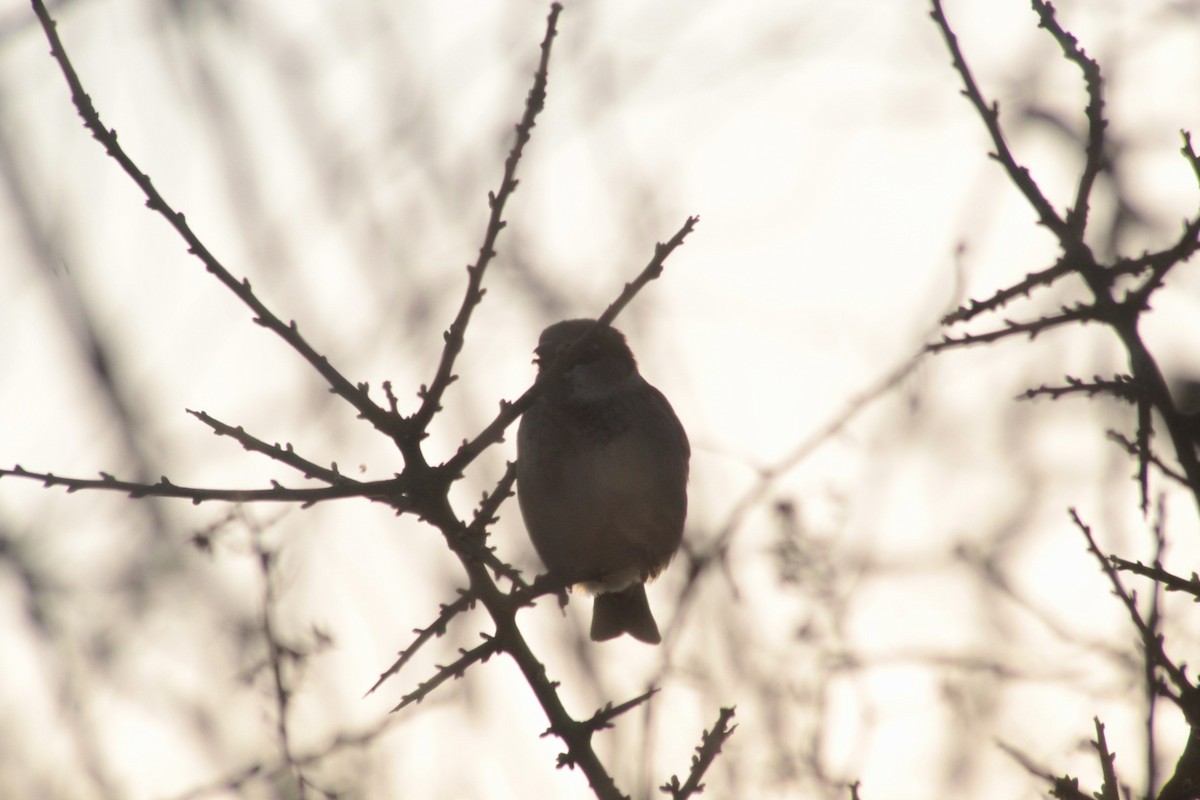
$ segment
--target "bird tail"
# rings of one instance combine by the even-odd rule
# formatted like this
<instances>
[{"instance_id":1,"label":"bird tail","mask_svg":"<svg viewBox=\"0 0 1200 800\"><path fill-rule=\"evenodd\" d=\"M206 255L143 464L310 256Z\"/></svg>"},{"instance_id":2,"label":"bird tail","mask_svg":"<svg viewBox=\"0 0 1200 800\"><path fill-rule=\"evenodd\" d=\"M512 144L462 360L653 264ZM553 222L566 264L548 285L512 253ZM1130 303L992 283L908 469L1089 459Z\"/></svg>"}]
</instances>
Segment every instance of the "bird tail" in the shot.
<instances>
[{"instance_id":1,"label":"bird tail","mask_svg":"<svg viewBox=\"0 0 1200 800\"><path fill-rule=\"evenodd\" d=\"M595 598L590 636L593 641L604 641L626 633L647 644L657 644L661 642L661 635L652 614L643 583L636 582L621 591L598 594Z\"/></svg>"}]
</instances>

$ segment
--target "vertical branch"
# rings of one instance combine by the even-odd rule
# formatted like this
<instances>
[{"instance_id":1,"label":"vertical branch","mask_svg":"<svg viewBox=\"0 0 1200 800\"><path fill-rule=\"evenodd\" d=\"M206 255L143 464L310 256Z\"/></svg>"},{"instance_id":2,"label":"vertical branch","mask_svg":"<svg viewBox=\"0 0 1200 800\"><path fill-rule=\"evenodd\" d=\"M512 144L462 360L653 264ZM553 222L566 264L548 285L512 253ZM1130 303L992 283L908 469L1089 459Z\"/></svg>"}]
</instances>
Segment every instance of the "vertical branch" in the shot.
<instances>
[{"instance_id":1,"label":"vertical branch","mask_svg":"<svg viewBox=\"0 0 1200 800\"><path fill-rule=\"evenodd\" d=\"M1063 29L1058 23L1053 5L1045 0L1032 0L1032 5L1039 18L1039 26L1050 32L1062 49L1065 57L1077 65L1083 74L1088 101L1085 111L1088 127L1085 149L1085 164L1079 182L1073 206L1068 211L1066 222L1067 229L1073 237L1082 240L1088 219L1090 195L1095 180L1104 167L1104 135L1107 125L1103 115L1104 107L1101 70L1098 63L1087 55L1079 45L1076 37Z\"/></svg>"},{"instance_id":2,"label":"vertical branch","mask_svg":"<svg viewBox=\"0 0 1200 800\"><path fill-rule=\"evenodd\" d=\"M283 760L296 788L297 796L303 800L307 797L306 782L301 768L294 756L289 730L289 715L291 692L285 673L284 660L284 647L278 637L274 621L274 612L277 602L275 594L273 570L274 554L262 543L260 533L256 530L254 549L258 562L262 586L261 626L267 649L267 660L271 675L273 692L276 708L276 734Z\"/></svg>"}]
</instances>

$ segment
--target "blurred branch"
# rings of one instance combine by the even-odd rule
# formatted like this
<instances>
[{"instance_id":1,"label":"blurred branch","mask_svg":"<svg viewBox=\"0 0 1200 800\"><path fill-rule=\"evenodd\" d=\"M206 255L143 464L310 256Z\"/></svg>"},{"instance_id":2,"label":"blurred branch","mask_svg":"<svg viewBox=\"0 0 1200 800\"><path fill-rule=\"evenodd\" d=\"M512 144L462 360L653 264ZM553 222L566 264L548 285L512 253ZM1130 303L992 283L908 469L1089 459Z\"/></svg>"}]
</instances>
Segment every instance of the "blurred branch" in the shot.
<instances>
[{"instance_id":1,"label":"blurred branch","mask_svg":"<svg viewBox=\"0 0 1200 800\"><path fill-rule=\"evenodd\" d=\"M1097 800L1092 795L1080 789L1078 779L1068 776L1055 776L1045 769L1036 765L1029 756L1006 742L998 741L997 746L1015 760L1030 774L1044 781L1051 786L1051 795L1062 800Z\"/></svg>"},{"instance_id":2,"label":"blurred branch","mask_svg":"<svg viewBox=\"0 0 1200 800\"><path fill-rule=\"evenodd\" d=\"M1156 466L1164 475L1185 487L1189 486L1186 476L1171 468L1149 450L1144 448L1139 444L1131 440L1123 434L1110 428L1106 433L1109 440L1118 444L1129 454Z\"/></svg>"},{"instance_id":3,"label":"blurred branch","mask_svg":"<svg viewBox=\"0 0 1200 800\"><path fill-rule=\"evenodd\" d=\"M276 733L282 758L287 765L296 788L296 795L302 800L307 797L307 786L302 769L297 763L291 742L289 723L289 709L293 688L284 673L283 654L285 648L279 638L274 619L277 603L273 568L274 554L264 546L260 536L256 534L255 548L258 559L260 579L262 586L261 617L261 628L268 653L267 658L271 673L273 694L276 704Z\"/></svg>"},{"instance_id":4,"label":"blurred branch","mask_svg":"<svg viewBox=\"0 0 1200 800\"><path fill-rule=\"evenodd\" d=\"M352 384L303 338L294 321L284 322L267 308L254 293L247 279L238 280L211 252L192 230L182 213L175 211L118 142L117 133L104 125L76 73L57 34L56 24L51 18L42 0L32 0L32 5L51 48L51 55L57 61L71 92L72 100L86 127L144 194L149 208L164 217L186 243L189 252L196 256L212 274L254 312L254 322L275 333L297 352L326 380L332 391L354 406L361 416L369 421L380 431L398 442L402 431L401 418L377 405L369 398L367 384Z\"/></svg>"},{"instance_id":5,"label":"blurred branch","mask_svg":"<svg viewBox=\"0 0 1200 800\"><path fill-rule=\"evenodd\" d=\"M193 800L210 795L234 793L241 795L245 787L254 781L269 781L291 766L281 762L271 764L259 762L250 765L226 777L176 796L172 800ZM318 764L334 754L351 747L364 748L373 744L398 723L399 717L390 716L374 726L352 733L341 732L322 747L294 757L294 764L301 768Z\"/></svg>"},{"instance_id":6,"label":"blurred branch","mask_svg":"<svg viewBox=\"0 0 1200 800\"><path fill-rule=\"evenodd\" d=\"M1173 696L1190 721L1200 725L1200 716L1194 716L1200 709L1200 693L1187 678L1183 669L1175 664L1165 651L1162 635L1150 628L1137 606L1136 595L1126 589L1110 556L1103 552L1096 541L1090 526L1084 523L1074 508L1070 508L1068 512L1073 522L1085 537L1089 551L1098 561L1112 588L1113 592L1121 601L1156 665L1164 670L1178 691L1178 697Z\"/></svg>"},{"instance_id":7,"label":"blurred branch","mask_svg":"<svg viewBox=\"0 0 1200 800\"><path fill-rule=\"evenodd\" d=\"M1100 761L1103 780L1100 792L1095 794L1096 800L1121 800L1120 789L1115 767L1115 755L1109 750L1106 739L1104 726L1096 716L1094 722L1097 738L1091 743L1096 750Z\"/></svg>"},{"instance_id":8,"label":"blurred branch","mask_svg":"<svg viewBox=\"0 0 1200 800\"><path fill-rule=\"evenodd\" d=\"M715 537L699 551L688 548L686 540L683 553L687 559L689 572L676 604L677 616L684 612L695 592L699 576L712 565L723 563L734 536L752 510L760 505L777 482L820 447L838 435L860 413L888 393L914 372L924 356L923 350L908 358L867 388L850 398L838 413L812 432L789 453L774 464L758 468L757 480L736 503ZM666 631L665 649L674 638L674 625Z\"/></svg>"}]
</instances>

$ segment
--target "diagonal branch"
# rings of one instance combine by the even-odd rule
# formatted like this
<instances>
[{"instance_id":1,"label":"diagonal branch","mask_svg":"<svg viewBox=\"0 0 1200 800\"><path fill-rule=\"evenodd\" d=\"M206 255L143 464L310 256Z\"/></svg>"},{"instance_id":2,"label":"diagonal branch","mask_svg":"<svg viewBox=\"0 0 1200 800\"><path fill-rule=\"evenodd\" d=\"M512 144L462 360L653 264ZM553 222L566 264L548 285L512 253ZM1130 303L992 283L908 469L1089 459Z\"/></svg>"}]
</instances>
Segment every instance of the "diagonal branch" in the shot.
<instances>
[{"instance_id":1,"label":"diagonal branch","mask_svg":"<svg viewBox=\"0 0 1200 800\"><path fill-rule=\"evenodd\" d=\"M56 26L42 0L32 0L32 5L51 48L51 54L58 64L70 89L72 100L86 127L145 195L147 207L161 215L187 244L188 251L197 257L211 273L254 313L253 321L276 334L305 359L328 383L333 392L347 401L378 430L395 439L400 436L403 426L399 416L380 407L369 398L367 385L352 383L330 364L327 358L316 351L300 333L294 321L284 322L266 307L254 293L247 279L237 279L209 250L194 232L181 212L176 212L119 143L116 131L105 126L77 75L57 33Z\"/></svg>"},{"instance_id":2,"label":"diagonal branch","mask_svg":"<svg viewBox=\"0 0 1200 800\"><path fill-rule=\"evenodd\" d=\"M338 470L335 462L328 468L322 467L296 453L290 443L281 446L277 444L270 445L246 432L242 426L231 426L216 419L205 412L186 409L187 413L195 417L213 430L214 435L231 437L240 443L245 450L263 454L275 461L288 465L299 471L306 478L322 480L329 484L354 485L361 485L360 482L343 475Z\"/></svg>"},{"instance_id":3,"label":"diagonal branch","mask_svg":"<svg viewBox=\"0 0 1200 800\"><path fill-rule=\"evenodd\" d=\"M953 67L961 76L964 86L963 93L974 106L987 129L995 149L991 154L1002 166L1036 212L1040 223L1051 231L1061 240L1068 238L1068 229L1066 224L1043 194L1026 167L1020 165L1009 147L999 123L999 108L997 102L988 103L984 98L960 49L957 38L944 14L941 0L931 0L931 16L941 33L951 54Z\"/></svg>"},{"instance_id":4,"label":"diagonal branch","mask_svg":"<svg viewBox=\"0 0 1200 800\"><path fill-rule=\"evenodd\" d=\"M1069 508L1069 514L1073 522L1085 537L1089 552L1096 558L1109 581L1115 595L1119 598L1126 609L1132 622L1150 650L1149 657L1166 672L1171 681L1179 691L1181 708L1190 717L1187 699L1197 697L1197 689L1188 679L1183 669L1174 663L1164 649L1162 636L1151 631L1137 606L1135 598L1125 587L1116 568L1110 558L1101 549L1095 539L1090 526L1083 522L1074 508Z\"/></svg>"},{"instance_id":5,"label":"diagonal branch","mask_svg":"<svg viewBox=\"0 0 1200 800\"><path fill-rule=\"evenodd\" d=\"M686 780L681 784L677 776L672 776L670 780L660 787L660 791L671 796L673 800L680 800L703 792L704 786L701 779L737 726L729 727L729 721L734 715L735 707L720 708L718 719L712 730L703 732L701 744L696 748L696 754L692 758L691 768Z\"/></svg>"},{"instance_id":6,"label":"diagonal branch","mask_svg":"<svg viewBox=\"0 0 1200 800\"><path fill-rule=\"evenodd\" d=\"M494 638L486 637L483 643L469 650L460 649L460 657L448 665L439 666L434 676L420 683L414 691L404 695L399 704L392 709L393 714L414 703L419 703L439 686L452 678L461 678L472 664L485 662L501 650Z\"/></svg>"},{"instance_id":7,"label":"diagonal branch","mask_svg":"<svg viewBox=\"0 0 1200 800\"><path fill-rule=\"evenodd\" d=\"M444 635L451 619L470 608L474 605L474 598L469 592L460 590L458 599L448 604L442 604L437 618L427 627L413 630L418 635L410 645L399 652L396 661L386 670L379 677L366 693L364 697L373 693L389 678L399 672L419 650L422 646L432 639Z\"/></svg>"},{"instance_id":8,"label":"diagonal branch","mask_svg":"<svg viewBox=\"0 0 1200 800\"><path fill-rule=\"evenodd\" d=\"M667 243L657 243L652 259L633 281L626 284L622 292L598 318L596 326L587 332L552 364L540 372L537 381L515 401L501 401L499 414L474 439L463 443L456 454L438 468L457 475L488 447L502 441L506 429L536 400L550 380L563 370L585 345L594 329L611 323L619 313L649 282L661 276L667 257L682 244L700 219L691 215Z\"/></svg>"}]
</instances>

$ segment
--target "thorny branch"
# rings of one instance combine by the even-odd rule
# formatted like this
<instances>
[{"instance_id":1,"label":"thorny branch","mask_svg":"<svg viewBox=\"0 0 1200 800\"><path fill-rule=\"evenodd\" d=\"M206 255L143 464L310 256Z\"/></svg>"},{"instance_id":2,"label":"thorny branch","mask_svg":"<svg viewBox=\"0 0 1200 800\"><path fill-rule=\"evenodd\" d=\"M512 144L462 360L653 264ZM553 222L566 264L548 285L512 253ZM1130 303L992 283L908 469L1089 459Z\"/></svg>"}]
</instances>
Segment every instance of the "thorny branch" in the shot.
<instances>
[{"instance_id":1,"label":"thorny branch","mask_svg":"<svg viewBox=\"0 0 1200 800\"><path fill-rule=\"evenodd\" d=\"M716 724L711 729L703 732L701 744L696 748L696 754L692 758L691 767L686 780L681 783L677 776L672 776L670 780L660 787L660 791L671 796L673 800L681 800L702 792L704 788L702 781L704 774L720 752L724 744L736 729L736 725L730 727L729 722L736 712L733 707L721 708Z\"/></svg>"},{"instance_id":2,"label":"thorny branch","mask_svg":"<svg viewBox=\"0 0 1200 800\"><path fill-rule=\"evenodd\" d=\"M556 364L547 365L534 384L516 402L503 402L496 418L441 466L430 467L421 448L427 426L440 409L474 309L484 297L483 276L495 256L506 203L518 185L516 171L545 102L550 54L562 5L551 4L535 75L497 191L488 195L490 214L476 261L467 267L468 278L463 300L444 337L443 353L432 381L418 393L422 403L411 417L401 415L391 384L384 384L385 409L370 399L366 383L353 384L303 337L294 321L285 322L258 299L247 279L237 279L198 238L181 213L175 210L118 142L116 132L105 126L78 78L42 0L33 0L34 9L86 127L144 194L149 208L164 217L202 264L253 312L254 321L279 336L322 376L334 392L397 445L405 467L393 480L359 482L297 454L290 445L270 444L201 412L190 412L217 434L231 437L249 451L262 454L328 486L308 489L289 489L275 482L264 490L210 489L180 486L164 478L157 484L131 483L102 472L99 479L67 478L17 467L0 471L0 477L18 477L66 487L69 492L84 490L120 490L134 497L157 496L203 501L312 503L344 497L360 497L389 504L399 513L412 513L440 530L467 573L470 585L405 649L371 689L402 668L415 652L472 604L481 604L495 623L495 631L405 695L396 709L421 700L443 683L496 654L505 653L515 661L550 722L549 731L567 746L558 764L580 767L598 798L623 797L591 746L591 736L620 714L649 699L652 691L614 708L607 707L588 720L577 721L565 710L556 688L516 625L516 613L541 595L563 589L541 580L529 585L486 545L486 535L502 502L511 495L515 472L511 464L492 490L484 496L471 523L463 523L449 503L449 487L485 448L502 440L504 432L534 400L547 383L586 342L588 333ZM667 242L658 244L649 263L601 315L597 326L609 324L643 287L662 274L665 261L692 231L699 218L692 216ZM725 710L692 769L697 781L732 730L724 726L733 710ZM302 763L285 740L285 760L294 771ZM512 589L503 592L490 574L510 580ZM277 709L285 733L287 707ZM280 683L278 697L286 703L287 687ZM304 792L304 776L297 774L299 791Z\"/></svg>"},{"instance_id":3,"label":"thorny branch","mask_svg":"<svg viewBox=\"0 0 1200 800\"><path fill-rule=\"evenodd\" d=\"M1048 285L1071 273L1082 279L1093 299L1031 323L1006 323L1004 327L987 333L950 336L928 346L934 352L956 347L991 342L1020 332L1032 337L1050 327L1073 322L1100 322L1112 330L1127 352L1137 405L1139 476L1143 512L1149 513L1148 456L1154 410L1162 417L1196 506L1200 512L1200 461L1190 441L1187 424L1175 405L1159 365L1143 341L1139 328L1140 317L1149 307L1150 295L1161 286L1168 272L1200 250L1200 211L1186 223L1179 243L1159 253L1106 265L1099 263L1086 241L1087 211L1095 181L1105 166L1105 132L1103 82L1098 64L1085 53L1074 36L1059 25L1052 5L1044 0L1031 0L1040 24L1057 42L1066 58L1081 69L1088 99L1085 114L1088 125L1085 159L1072 208L1063 219L1043 193L1028 169L1017 161L1007 141L997 104L987 102L967 63L940 0L931 0L931 16L939 29L963 83L963 92L976 110L995 147L992 155L1037 214L1040 223L1055 236L1063 253L1054 266L1031 275L984 301L972 301L945 319L947 325L965 321L984 311L993 311L1011 299ZM1117 296L1115 276L1141 272L1146 266L1151 269L1140 285ZM1185 133L1184 154L1200 178L1197 158Z\"/></svg>"},{"instance_id":4,"label":"thorny branch","mask_svg":"<svg viewBox=\"0 0 1200 800\"><path fill-rule=\"evenodd\" d=\"M1053 5L1045 0L1030 0L1040 26L1056 41L1065 59L1080 69L1086 94L1084 158L1071 206L1062 215L1044 194L1029 170L1015 159L1002 126L999 105L986 100L963 55L940 0L931 0L931 16L942 35L967 97L986 128L994 149L991 155L1034 210L1039 222L1056 238L1061 252L1053 266L1035 271L984 300L971 300L942 320L946 327L967 322L1074 275L1085 285L1092 298L1028 324L1005 321L1003 327L984 333L948 334L927 348L930 352L996 341L1021 332L1032 337L1051 327L1072 323L1098 322L1109 329L1121 343L1129 360L1128 373L1087 381L1067 375L1065 386L1042 386L1025 391L1020 398L1109 395L1134 405L1136 424L1134 437L1111 431L1108 435L1138 461L1137 476L1143 514L1150 514L1150 465L1186 488L1200 512L1200 464L1188 417L1177 408L1158 363L1143 339L1139 326L1154 293L1162 287L1169 272L1192 257L1200 247L1200 209L1185 221L1177 242L1161 250L1100 263L1086 241L1092 192L1101 173L1108 169L1103 77L1098 62L1087 54L1075 36L1060 25ZM1074 508L1069 513L1136 628L1143 653L1147 699L1146 740L1147 773L1145 795L1152 798L1156 789L1155 709L1158 696L1168 697L1178 706L1192 730L1174 773L1158 793L1158 800L1194 799L1200 789L1200 690L1167 654L1160 626L1159 587L1200 596L1200 581L1182 578L1165 571L1160 563L1166 542L1161 498L1154 528L1155 552L1153 567L1105 554ZM1095 746L1103 779L1099 800L1116 800L1131 793L1119 784L1113 754L1108 747L1104 727L1097 717ZM1029 771L1053 783L1052 795L1067 800L1088 798L1076 778L1051 776L1011 750ZM1123 586L1120 570L1151 578L1154 582L1148 613L1139 608L1136 594ZM1167 464L1151 451L1154 419L1160 419L1168 432L1178 468ZM1200 184L1200 161L1185 130L1181 151ZM1066 312L1087 310L1071 320Z\"/></svg>"}]
</instances>

